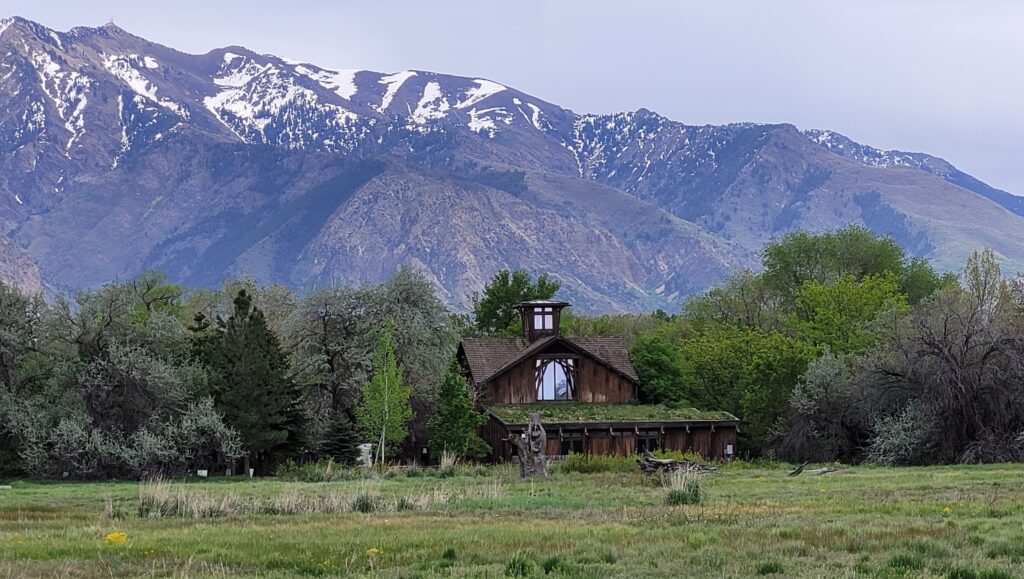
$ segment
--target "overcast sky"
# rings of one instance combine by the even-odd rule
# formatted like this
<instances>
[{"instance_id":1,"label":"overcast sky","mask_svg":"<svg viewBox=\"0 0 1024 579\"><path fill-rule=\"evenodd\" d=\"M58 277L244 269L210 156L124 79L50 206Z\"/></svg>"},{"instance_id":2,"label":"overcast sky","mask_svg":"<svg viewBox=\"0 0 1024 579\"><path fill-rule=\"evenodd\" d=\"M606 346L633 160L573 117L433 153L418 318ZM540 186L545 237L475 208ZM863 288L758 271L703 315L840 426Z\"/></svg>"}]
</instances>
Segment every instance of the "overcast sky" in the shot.
<instances>
[{"instance_id":1,"label":"overcast sky","mask_svg":"<svg viewBox=\"0 0 1024 579\"><path fill-rule=\"evenodd\" d=\"M613 112L644 107L685 123L788 122L803 128L830 128L871 146L933 153L994 186L1024 195L1024 0L901 0L653 2L588 0L489 2L483 0L367 1L176 0L172 2L113 0L64 1L4 0L2 9L62 31L78 25L98 26L110 20L132 33L193 54L232 44L329 67L390 71L417 69L490 78L578 112Z\"/></svg>"}]
</instances>

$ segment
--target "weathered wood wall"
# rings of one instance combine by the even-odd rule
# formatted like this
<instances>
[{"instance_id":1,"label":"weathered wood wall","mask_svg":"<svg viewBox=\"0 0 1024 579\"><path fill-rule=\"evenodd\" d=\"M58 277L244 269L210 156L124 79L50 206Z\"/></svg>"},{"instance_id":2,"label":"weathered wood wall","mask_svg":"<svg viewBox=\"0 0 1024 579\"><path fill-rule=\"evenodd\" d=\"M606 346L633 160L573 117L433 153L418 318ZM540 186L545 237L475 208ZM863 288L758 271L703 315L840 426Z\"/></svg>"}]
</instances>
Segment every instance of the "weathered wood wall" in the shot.
<instances>
[{"instance_id":1,"label":"weathered wood wall","mask_svg":"<svg viewBox=\"0 0 1024 579\"><path fill-rule=\"evenodd\" d=\"M635 397L634 384L598 361L588 357L579 357L575 354L566 354L566 356L575 358L576 370L576 401L587 402L623 403L632 401ZM513 404L537 402L536 381L537 358L531 356L485 385L485 400L489 403ZM549 353L545 353L544 357L554 357Z\"/></svg>"},{"instance_id":2,"label":"weathered wood wall","mask_svg":"<svg viewBox=\"0 0 1024 579\"><path fill-rule=\"evenodd\" d=\"M641 430L643 436L653 436L658 439L659 447L664 450L671 450L683 452L696 452L706 459L726 459L725 450L727 445L733 445L735 451L737 436L737 427L730 425L716 425L713 433L710 425L692 425L687 433L686 426L665 428L663 433L659 430ZM634 430L625 427L620 430L589 430L583 438L584 453L592 455L606 455L631 456L637 452L637 436ZM510 434L507 428L498 420L491 416L480 432L481 437L494 449L493 458L499 461L512 459L511 446L505 441ZM561 454L561 438L557 429L549 429L547 433L547 453L552 456ZM570 431L562 428L565 437L582 435L582 428Z\"/></svg>"}]
</instances>

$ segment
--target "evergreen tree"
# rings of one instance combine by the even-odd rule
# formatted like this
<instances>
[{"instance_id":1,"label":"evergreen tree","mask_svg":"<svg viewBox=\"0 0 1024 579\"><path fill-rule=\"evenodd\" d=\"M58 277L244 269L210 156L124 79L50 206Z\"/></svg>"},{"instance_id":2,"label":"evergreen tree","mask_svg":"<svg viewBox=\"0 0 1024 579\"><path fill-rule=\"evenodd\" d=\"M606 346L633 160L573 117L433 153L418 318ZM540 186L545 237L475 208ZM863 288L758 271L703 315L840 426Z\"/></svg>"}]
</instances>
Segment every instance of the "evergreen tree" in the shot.
<instances>
[{"instance_id":1,"label":"evergreen tree","mask_svg":"<svg viewBox=\"0 0 1024 579\"><path fill-rule=\"evenodd\" d=\"M276 457L299 450L304 427L298 390L287 376L288 366L287 358L277 338L270 330L261 310L253 306L247 291L241 290L234 300L234 310L225 325L219 350L215 355L213 393L219 411L223 413L227 423L240 433L246 453L246 469L252 457L261 471L269 468Z\"/></svg>"},{"instance_id":2,"label":"evergreen tree","mask_svg":"<svg viewBox=\"0 0 1024 579\"><path fill-rule=\"evenodd\" d=\"M436 412L437 416L428 422L428 430L430 437L429 445L433 455L439 457L445 452L460 457L480 458L486 455L488 451L487 445L476 433L486 420L485 416L475 410L468 386L460 371L458 363L453 361L439 390Z\"/></svg>"},{"instance_id":3,"label":"evergreen tree","mask_svg":"<svg viewBox=\"0 0 1024 579\"><path fill-rule=\"evenodd\" d=\"M360 455L358 447L360 440L357 432L348 416L343 412L337 412L331 419L326 429L321 449L322 455L330 458L342 465L349 466L355 465Z\"/></svg>"},{"instance_id":4,"label":"evergreen tree","mask_svg":"<svg viewBox=\"0 0 1024 579\"><path fill-rule=\"evenodd\" d=\"M412 388L403 382L403 368L397 364L393 336L393 324L389 319L380 335L374 355L373 372L372 380L364 386L360 403L356 408L357 421L361 431L377 443L376 461L380 461L395 451L408 436L408 426L413 417L413 411L410 402Z\"/></svg>"}]
</instances>

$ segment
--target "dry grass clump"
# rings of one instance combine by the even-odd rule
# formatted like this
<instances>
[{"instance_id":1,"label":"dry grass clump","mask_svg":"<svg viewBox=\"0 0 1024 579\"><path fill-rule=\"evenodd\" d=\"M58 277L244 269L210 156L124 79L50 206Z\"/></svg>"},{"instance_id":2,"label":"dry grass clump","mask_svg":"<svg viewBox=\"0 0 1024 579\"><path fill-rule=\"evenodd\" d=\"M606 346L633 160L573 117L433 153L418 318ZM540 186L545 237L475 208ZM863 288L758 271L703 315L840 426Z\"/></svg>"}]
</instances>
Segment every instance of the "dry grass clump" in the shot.
<instances>
[{"instance_id":1,"label":"dry grass clump","mask_svg":"<svg viewBox=\"0 0 1024 579\"><path fill-rule=\"evenodd\" d=\"M666 479L666 483L669 489L666 499L666 503L670 505L692 505L699 504L703 499L703 493L701 483L701 479L702 475L699 471L691 469L673 471Z\"/></svg>"}]
</instances>

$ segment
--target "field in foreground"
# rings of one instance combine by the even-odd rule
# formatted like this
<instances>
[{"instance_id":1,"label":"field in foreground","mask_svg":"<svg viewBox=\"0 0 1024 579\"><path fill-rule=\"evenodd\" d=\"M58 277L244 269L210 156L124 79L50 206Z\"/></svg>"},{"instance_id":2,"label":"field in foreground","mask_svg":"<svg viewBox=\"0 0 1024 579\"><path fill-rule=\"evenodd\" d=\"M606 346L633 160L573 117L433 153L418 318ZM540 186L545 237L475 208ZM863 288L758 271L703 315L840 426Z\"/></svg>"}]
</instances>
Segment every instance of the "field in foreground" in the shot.
<instances>
[{"instance_id":1,"label":"field in foreground","mask_svg":"<svg viewBox=\"0 0 1024 579\"><path fill-rule=\"evenodd\" d=\"M145 487L156 498L147 517L140 517L140 483L14 483L11 490L0 490L0 576L331 576L341 575L494 577L521 573L533 576L630 577L730 576L999 578L1024 576L1024 465L1001 465L886 469L857 467L822 476L787 477L785 468L730 468L704 477L705 500L701 505L665 506L666 488L637 473L556 474L544 480L522 482L509 467L468 470L450 477L420 476L324 483L231 479ZM178 505L179 513L153 511L154 506Z\"/></svg>"}]
</instances>

